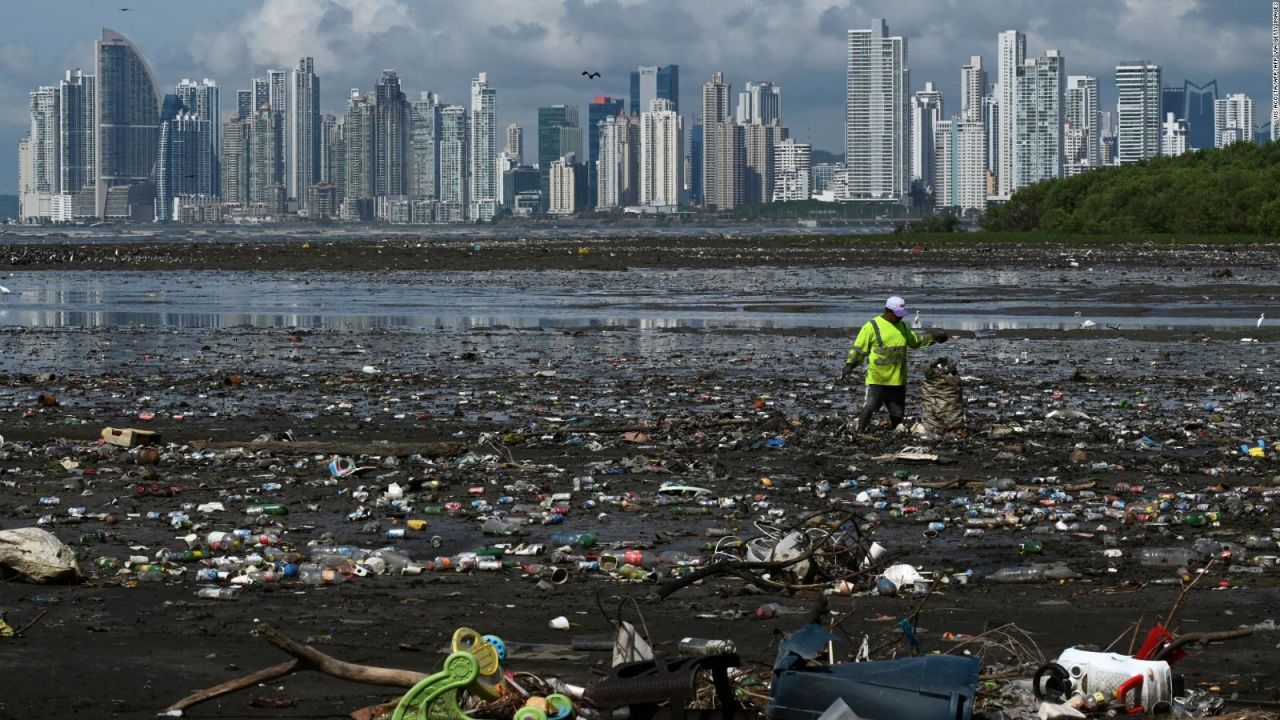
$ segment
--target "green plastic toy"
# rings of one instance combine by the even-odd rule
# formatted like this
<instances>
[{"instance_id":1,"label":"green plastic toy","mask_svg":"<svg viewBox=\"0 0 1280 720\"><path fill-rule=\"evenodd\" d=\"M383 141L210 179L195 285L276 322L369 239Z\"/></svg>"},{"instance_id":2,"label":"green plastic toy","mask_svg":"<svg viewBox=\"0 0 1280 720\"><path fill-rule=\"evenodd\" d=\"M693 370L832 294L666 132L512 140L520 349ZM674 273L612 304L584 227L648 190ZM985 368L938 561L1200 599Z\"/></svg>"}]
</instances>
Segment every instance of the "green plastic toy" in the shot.
<instances>
[{"instance_id":1,"label":"green plastic toy","mask_svg":"<svg viewBox=\"0 0 1280 720\"><path fill-rule=\"evenodd\" d=\"M469 652L454 652L444 661L442 670L420 681L403 696L393 712L392 720L472 720L458 706L458 691L465 689L475 681L479 674L479 664L475 656Z\"/></svg>"}]
</instances>

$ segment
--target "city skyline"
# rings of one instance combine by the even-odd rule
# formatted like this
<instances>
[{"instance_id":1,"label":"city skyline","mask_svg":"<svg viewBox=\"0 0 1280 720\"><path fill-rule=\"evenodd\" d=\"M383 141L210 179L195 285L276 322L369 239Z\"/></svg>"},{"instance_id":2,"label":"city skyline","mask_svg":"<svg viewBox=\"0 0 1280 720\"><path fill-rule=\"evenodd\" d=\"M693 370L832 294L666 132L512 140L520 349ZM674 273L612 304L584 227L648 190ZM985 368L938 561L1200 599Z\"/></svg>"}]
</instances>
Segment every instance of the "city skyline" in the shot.
<instances>
[{"instance_id":1,"label":"city skyline","mask_svg":"<svg viewBox=\"0 0 1280 720\"><path fill-rule=\"evenodd\" d=\"M394 0L233 0L210 8L184 3L138 2L129 14L80 0L53 0L39 8L14 7L0 54L0 166L15 168L17 144L28 122L27 93L36 86L53 84L74 67L92 72L92 43L106 25L132 39L154 67L159 87L169 88L185 77L214 79L222 89L222 119L235 112L234 95L270 69L291 70L302 56L315 56L316 73L324 79L320 111L341 115L350 87L370 93L383 68L397 68L408 97L431 88L448 104L468 105L470 80L483 70L501 94L495 126L535 127L538 106L572 104L585 110L594 96L630 97L629 74L641 65L679 65L686 80L680 90L680 107L689 125L695 120L702 82L714 72L723 72L735 96L747 81L773 81L784 88L786 122L797 141L812 143L815 149L840 152L843 146L845 34L849 28L867 27L873 17L888 17L894 33L909 41L910 93L931 82L944 94L944 118L960 112L960 67L979 54L988 68L997 67L996 35L1012 28L1025 32L1030 56L1057 48L1066 59L1067 74L1098 76L1102 110L1115 108L1114 66L1137 57L1162 66L1165 85L1216 80L1222 94L1245 93L1255 99L1255 123L1265 122L1269 106L1270 50L1269 4L1263 0L1228 3L1147 1L1078 3L956 3L950 13L931 2L708 2L691 8L669 0L620 1L550 0L496 3L512 12L480 12L451 4ZM35 24L51 7L63 9L66 22ZM0 172L0 193L16 191L16 176ZM586 67L603 74L589 81L579 74ZM641 30L661 23L665 32L648 35ZM45 33L33 39L30 27L40 27ZM786 38L790 41L760 42L761 37Z\"/></svg>"}]
</instances>

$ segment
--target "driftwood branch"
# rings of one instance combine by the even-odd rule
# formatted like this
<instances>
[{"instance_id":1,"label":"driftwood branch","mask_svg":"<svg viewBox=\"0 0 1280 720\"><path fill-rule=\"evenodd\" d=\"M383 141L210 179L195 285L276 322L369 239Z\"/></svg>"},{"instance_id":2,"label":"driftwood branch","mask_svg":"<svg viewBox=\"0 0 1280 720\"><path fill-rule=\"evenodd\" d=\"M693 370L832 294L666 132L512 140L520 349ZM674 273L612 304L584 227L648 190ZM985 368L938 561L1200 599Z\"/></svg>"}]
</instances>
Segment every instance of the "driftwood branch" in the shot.
<instances>
[{"instance_id":1,"label":"driftwood branch","mask_svg":"<svg viewBox=\"0 0 1280 720\"><path fill-rule=\"evenodd\" d=\"M429 674L417 671L369 666L342 661L319 651L312 647L295 641L270 625L262 624L257 629L259 634L274 646L302 661L311 669L333 677L358 683L385 686L411 688Z\"/></svg>"},{"instance_id":2,"label":"driftwood branch","mask_svg":"<svg viewBox=\"0 0 1280 720\"><path fill-rule=\"evenodd\" d=\"M278 648L294 658L289 660L196 692L174 703L162 711L162 715L179 716L186 709L209 700L304 670L313 670L340 679L363 684L405 688L411 688L429 674L418 671L370 666L341 661L310 646L296 641L270 625L262 624L256 628L259 635Z\"/></svg>"},{"instance_id":3,"label":"driftwood branch","mask_svg":"<svg viewBox=\"0 0 1280 720\"><path fill-rule=\"evenodd\" d=\"M220 696L244 689L285 676L301 669L301 661L294 659L230 680L215 686L198 691L170 705L161 714L175 715L189 708Z\"/></svg>"}]
</instances>

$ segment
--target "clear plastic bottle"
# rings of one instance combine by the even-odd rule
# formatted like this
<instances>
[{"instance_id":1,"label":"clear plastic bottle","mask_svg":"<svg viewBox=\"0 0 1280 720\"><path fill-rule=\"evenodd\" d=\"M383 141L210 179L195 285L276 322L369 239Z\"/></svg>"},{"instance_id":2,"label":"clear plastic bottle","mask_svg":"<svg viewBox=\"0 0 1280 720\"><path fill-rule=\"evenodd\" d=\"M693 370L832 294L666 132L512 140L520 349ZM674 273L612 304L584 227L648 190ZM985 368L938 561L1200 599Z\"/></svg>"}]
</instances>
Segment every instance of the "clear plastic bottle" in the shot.
<instances>
[{"instance_id":1,"label":"clear plastic bottle","mask_svg":"<svg viewBox=\"0 0 1280 720\"><path fill-rule=\"evenodd\" d=\"M1038 565L1021 565L1001 568L988 576L987 581L1001 583L1021 583L1038 582L1045 579L1044 567Z\"/></svg>"},{"instance_id":2,"label":"clear plastic bottle","mask_svg":"<svg viewBox=\"0 0 1280 720\"><path fill-rule=\"evenodd\" d=\"M679 649L681 653L700 656L708 656L724 654L731 654L736 652L736 646L732 640L685 637L679 643Z\"/></svg>"},{"instance_id":3,"label":"clear plastic bottle","mask_svg":"<svg viewBox=\"0 0 1280 720\"><path fill-rule=\"evenodd\" d=\"M1144 548L1138 551L1139 562L1143 567L1162 568L1177 568L1195 564L1201 560L1200 554L1189 548Z\"/></svg>"},{"instance_id":4,"label":"clear plastic bottle","mask_svg":"<svg viewBox=\"0 0 1280 720\"><path fill-rule=\"evenodd\" d=\"M558 532L551 535L551 541L553 545L585 549L594 547L597 543L597 537L595 533L587 532Z\"/></svg>"},{"instance_id":5,"label":"clear plastic bottle","mask_svg":"<svg viewBox=\"0 0 1280 720\"><path fill-rule=\"evenodd\" d=\"M205 599L228 600L238 600L240 592L238 588L230 587L204 587L197 591L196 596Z\"/></svg>"}]
</instances>

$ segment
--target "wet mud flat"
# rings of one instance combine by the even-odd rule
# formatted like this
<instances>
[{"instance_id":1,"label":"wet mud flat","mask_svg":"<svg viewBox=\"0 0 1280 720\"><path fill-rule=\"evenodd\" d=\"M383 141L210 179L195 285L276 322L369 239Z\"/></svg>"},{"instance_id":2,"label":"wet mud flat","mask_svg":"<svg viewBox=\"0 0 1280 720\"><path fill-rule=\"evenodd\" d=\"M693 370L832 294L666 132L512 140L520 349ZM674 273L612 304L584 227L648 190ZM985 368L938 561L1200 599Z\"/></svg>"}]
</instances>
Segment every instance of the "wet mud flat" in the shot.
<instances>
[{"instance_id":1,"label":"wet mud flat","mask_svg":"<svg viewBox=\"0 0 1280 720\"><path fill-rule=\"evenodd\" d=\"M733 639L746 662L770 664L780 635L800 626L820 590L757 594L741 580L720 577L649 602L659 583L620 580L567 563L569 582L542 589L519 569L357 577L336 585L307 585L293 579L245 586L234 602L196 598L202 561L175 561L154 580L97 561L188 549L181 536L251 527L304 554L314 545L395 548L422 563L502 542L549 543L553 532L590 531L601 541L709 557L721 533L753 538L761 522L785 523L819 510L850 514L899 561L953 579L928 599L917 632L925 651L952 649L953 637L1013 623L1030 633L1047 659L1070 645L1129 648L1131 625L1164 619L1181 590L1178 568L1143 565L1143 548L1189 548L1202 538L1236 546L1233 562L1217 564L1185 599L1177 625L1184 632L1216 631L1280 617L1280 571L1255 561L1279 553L1265 542L1280 525L1280 464L1273 451L1249 458L1239 446L1280 439L1278 337L1270 327L1212 327L976 330L912 356L913 380L938 355L954 357L965 377L968 432L928 443L884 431L849 440L841 427L862 396L860 388L832 384L847 345L841 330L825 327L589 327L360 329L86 327L3 328L0 386L0 530L39 524L78 550L86 579L68 587L0 581L0 610L23 637L0 639L0 717L147 717L192 691L286 659L253 632L263 622L344 660L427 671L436 669L456 626L501 636L513 647L508 667L588 682L608 666L606 654L571 650L572 638L607 635L622 598L635 598L660 652L687 636ZM397 693L304 673L194 708L189 717L339 717ZM1280 701L1280 639L1273 632L1197 649L1177 667L1194 687L1217 685L1228 698ZM920 599L874 595L864 583L853 597L832 597L831 607L852 639L883 646ZM504 512L519 519L541 496L572 492L563 523L524 525L519 537L485 537L481 517ZM105 426L158 430L166 441L156 466L93 442ZM1032 562L1064 562L1070 580L998 585L988 577L1001 568ZM667 481L707 488L716 504L656 502ZM1210 259L1203 255L1173 294L1195 306ZM940 456L938 463L875 459L919 443ZM326 465L336 453L372 470L336 479ZM391 482L400 485L413 509L399 512L384 497ZM784 609L775 619L757 620L755 608L774 600ZM287 505L287 515L246 514L251 505ZM425 529L386 538L410 519L426 519ZM291 707L255 707L254 698L296 700ZM572 620L569 632L547 627L557 614ZM428 515L424 509L455 502L463 509ZM1274 263L1261 252L1242 274ZM1027 539L1044 545L1040 554L1019 554ZM919 385L912 382L911 412L919 412ZM1270 293L1262 278L1240 287ZM195 510L218 501L222 512Z\"/></svg>"}]
</instances>

